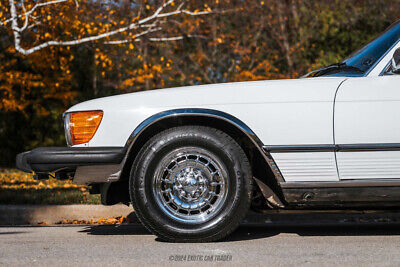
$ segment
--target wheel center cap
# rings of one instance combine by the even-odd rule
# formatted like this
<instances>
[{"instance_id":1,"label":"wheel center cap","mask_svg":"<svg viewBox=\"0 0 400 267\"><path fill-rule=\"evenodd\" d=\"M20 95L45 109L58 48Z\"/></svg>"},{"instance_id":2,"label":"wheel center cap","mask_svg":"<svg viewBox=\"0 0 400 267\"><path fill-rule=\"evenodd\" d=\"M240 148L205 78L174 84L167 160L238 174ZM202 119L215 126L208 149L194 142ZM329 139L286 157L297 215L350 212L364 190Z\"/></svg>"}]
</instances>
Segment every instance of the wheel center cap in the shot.
<instances>
[{"instance_id":1,"label":"wheel center cap","mask_svg":"<svg viewBox=\"0 0 400 267\"><path fill-rule=\"evenodd\" d=\"M186 167L188 168L183 169L178 176L179 183L183 186L183 190L187 192L187 193L191 193L197 190L199 183L198 179L201 178L201 172L191 167Z\"/></svg>"},{"instance_id":2,"label":"wheel center cap","mask_svg":"<svg viewBox=\"0 0 400 267\"><path fill-rule=\"evenodd\" d=\"M204 176L201 169L189 166L184 168L177 174L176 179L176 189L178 193L179 198L184 199L189 202L197 201L204 193L207 187L207 180Z\"/></svg>"},{"instance_id":3,"label":"wheel center cap","mask_svg":"<svg viewBox=\"0 0 400 267\"><path fill-rule=\"evenodd\" d=\"M184 187L186 191L191 191L195 189L197 187L198 183L196 179L189 177L191 178L186 178L184 182Z\"/></svg>"}]
</instances>

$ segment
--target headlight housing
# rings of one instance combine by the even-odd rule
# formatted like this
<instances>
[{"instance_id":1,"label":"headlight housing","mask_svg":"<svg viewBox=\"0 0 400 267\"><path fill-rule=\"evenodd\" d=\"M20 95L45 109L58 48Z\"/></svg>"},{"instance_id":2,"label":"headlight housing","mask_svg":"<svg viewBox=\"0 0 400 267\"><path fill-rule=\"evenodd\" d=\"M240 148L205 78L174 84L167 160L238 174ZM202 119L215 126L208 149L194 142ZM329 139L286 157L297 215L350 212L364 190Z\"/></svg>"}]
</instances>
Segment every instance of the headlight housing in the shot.
<instances>
[{"instance_id":1,"label":"headlight housing","mask_svg":"<svg viewBox=\"0 0 400 267\"><path fill-rule=\"evenodd\" d=\"M103 115L103 111L84 111L80 112L72 112L64 114L64 123L66 139L69 146L81 144L89 142L95 134L101 122Z\"/></svg>"}]
</instances>

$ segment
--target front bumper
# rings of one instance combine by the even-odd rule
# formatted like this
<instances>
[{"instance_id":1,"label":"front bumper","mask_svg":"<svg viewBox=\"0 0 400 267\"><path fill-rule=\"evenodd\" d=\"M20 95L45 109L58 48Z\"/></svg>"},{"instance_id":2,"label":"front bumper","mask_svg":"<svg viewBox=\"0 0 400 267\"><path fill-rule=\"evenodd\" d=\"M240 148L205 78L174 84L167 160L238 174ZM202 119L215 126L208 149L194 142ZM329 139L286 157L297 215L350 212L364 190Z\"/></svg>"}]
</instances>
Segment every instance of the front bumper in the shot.
<instances>
[{"instance_id":1,"label":"front bumper","mask_svg":"<svg viewBox=\"0 0 400 267\"><path fill-rule=\"evenodd\" d=\"M126 149L123 147L43 147L41 148L37 148L17 155L16 160L16 165L18 169L27 172L34 172L40 174L45 174L63 171L75 172L76 168L82 166L94 166L99 165L120 164L122 161L126 153Z\"/></svg>"}]
</instances>

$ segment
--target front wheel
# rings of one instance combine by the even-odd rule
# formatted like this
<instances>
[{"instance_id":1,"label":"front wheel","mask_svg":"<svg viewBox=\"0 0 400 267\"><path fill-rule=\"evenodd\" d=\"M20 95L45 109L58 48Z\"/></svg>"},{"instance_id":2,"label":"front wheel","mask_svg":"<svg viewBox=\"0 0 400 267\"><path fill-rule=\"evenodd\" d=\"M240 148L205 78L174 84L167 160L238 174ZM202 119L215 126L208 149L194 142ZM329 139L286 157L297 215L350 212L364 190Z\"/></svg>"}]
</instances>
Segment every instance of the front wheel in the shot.
<instances>
[{"instance_id":1,"label":"front wheel","mask_svg":"<svg viewBox=\"0 0 400 267\"><path fill-rule=\"evenodd\" d=\"M143 147L136 158L131 170L130 179L130 195L136 214L143 224L152 232L164 240L184 242L202 242L213 241L223 238L234 230L243 219L249 208L251 200L252 177L250 164L242 148L228 135L216 129L200 126L185 126L174 128L164 131L150 139Z\"/></svg>"}]
</instances>

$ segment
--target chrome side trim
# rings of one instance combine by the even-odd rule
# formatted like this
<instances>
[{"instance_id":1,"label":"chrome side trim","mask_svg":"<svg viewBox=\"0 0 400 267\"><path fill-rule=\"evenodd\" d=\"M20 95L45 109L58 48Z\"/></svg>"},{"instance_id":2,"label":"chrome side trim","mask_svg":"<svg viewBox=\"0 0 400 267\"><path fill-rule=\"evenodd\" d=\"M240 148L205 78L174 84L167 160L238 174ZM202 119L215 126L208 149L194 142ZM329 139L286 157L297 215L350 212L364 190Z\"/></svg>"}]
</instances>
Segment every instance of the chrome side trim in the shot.
<instances>
[{"instance_id":1,"label":"chrome side trim","mask_svg":"<svg viewBox=\"0 0 400 267\"><path fill-rule=\"evenodd\" d=\"M357 187L385 187L400 186L400 179L382 179L376 180L367 179L363 180L349 180L329 182L284 182L280 184L283 189L304 188L334 188Z\"/></svg>"},{"instance_id":2,"label":"chrome side trim","mask_svg":"<svg viewBox=\"0 0 400 267\"><path fill-rule=\"evenodd\" d=\"M257 148L263 156L269 166L273 172L276 179L278 183L284 181L284 180L277 166L272 157L268 152L263 150L263 144L253 131L243 122L237 118L227 113L221 111L209 109L193 108L188 108L186 109L177 109L161 112L150 117L143 121L133 132L130 136L126 143L125 147L127 151L126 155L123 161L123 165L125 163L133 145L142 132L143 132L150 126L164 119L173 117L190 116L201 116L220 119L225 121L231 124L243 132L252 142Z\"/></svg>"},{"instance_id":3,"label":"chrome side trim","mask_svg":"<svg viewBox=\"0 0 400 267\"><path fill-rule=\"evenodd\" d=\"M351 144L329 145L324 144L318 145L281 145L263 146L263 148L266 152L273 153L283 153L306 152L351 152L374 151L400 151L400 143L385 143L381 144Z\"/></svg>"}]
</instances>

